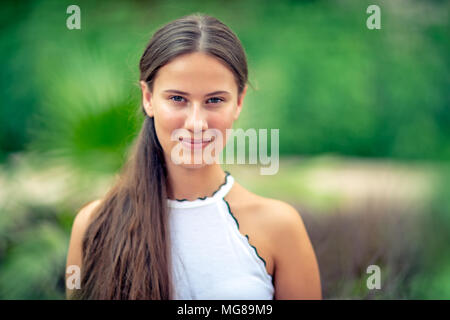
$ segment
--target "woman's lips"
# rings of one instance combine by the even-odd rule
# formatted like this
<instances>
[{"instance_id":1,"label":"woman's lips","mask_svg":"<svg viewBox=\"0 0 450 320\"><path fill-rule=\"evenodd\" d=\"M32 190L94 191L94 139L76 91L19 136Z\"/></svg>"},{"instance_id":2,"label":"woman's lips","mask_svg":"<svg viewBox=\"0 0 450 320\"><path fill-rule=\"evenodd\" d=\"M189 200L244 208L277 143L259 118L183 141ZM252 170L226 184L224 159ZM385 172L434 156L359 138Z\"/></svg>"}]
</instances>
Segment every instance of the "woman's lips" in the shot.
<instances>
[{"instance_id":1,"label":"woman's lips","mask_svg":"<svg viewBox=\"0 0 450 320\"><path fill-rule=\"evenodd\" d=\"M179 139L181 143L185 146L190 149L198 149L203 148L211 142L214 141L214 136L210 138L212 139L204 139L206 140L198 139L193 139L184 137L180 137Z\"/></svg>"}]
</instances>

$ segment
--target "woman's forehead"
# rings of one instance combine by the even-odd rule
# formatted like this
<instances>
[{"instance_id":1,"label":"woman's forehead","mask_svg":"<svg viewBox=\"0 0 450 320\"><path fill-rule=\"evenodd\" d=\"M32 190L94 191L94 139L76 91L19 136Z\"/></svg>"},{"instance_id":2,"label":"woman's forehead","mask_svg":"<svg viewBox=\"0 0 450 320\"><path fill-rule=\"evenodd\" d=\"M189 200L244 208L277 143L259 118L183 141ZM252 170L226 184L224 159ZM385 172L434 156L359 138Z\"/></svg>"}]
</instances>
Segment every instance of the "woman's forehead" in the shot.
<instances>
[{"instance_id":1,"label":"woman's forehead","mask_svg":"<svg viewBox=\"0 0 450 320\"><path fill-rule=\"evenodd\" d=\"M168 90L177 90L187 92L191 94L204 94L219 90L227 91L234 95L237 90L237 85L233 74L228 67L217 58L211 56L203 53L192 53L177 57L172 61L160 68L155 78L155 85L154 89L163 91Z\"/></svg>"}]
</instances>

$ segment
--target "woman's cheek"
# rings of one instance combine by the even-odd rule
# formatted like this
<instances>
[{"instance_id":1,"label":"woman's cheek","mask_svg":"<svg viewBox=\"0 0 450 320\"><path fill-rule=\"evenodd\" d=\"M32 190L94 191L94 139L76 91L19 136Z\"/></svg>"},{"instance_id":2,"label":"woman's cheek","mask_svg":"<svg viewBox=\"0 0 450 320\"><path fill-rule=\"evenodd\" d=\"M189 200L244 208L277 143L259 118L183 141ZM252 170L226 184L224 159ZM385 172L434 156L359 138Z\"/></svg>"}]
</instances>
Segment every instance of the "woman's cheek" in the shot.
<instances>
[{"instance_id":1,"label":"woman's cheek","mask_svg":"<svg viewBox=\"0 0 450 320\"><path fill-rule=\"evenodd\" d=\"M226 133L227 135L227 129L232 129L233 121L230 114L226 113L227 114L218 114L211 118L208 124L209 128L219 130L221 134L222 138L222 144L224 148L227 142L227 138Z\"/></svg>"},{"instance_id":2,"label":"woman's cheek","mask_svg":"<svg viewBox=\"0 0 450 320\"><path fill-rule=\"evenodd\" d=\"M172 141L171 136L175 129L177 129L177 125L179 125L176 118L172 115L161 108L160 107L156 113L155 111L155 128L157 135L159 141L162 147L166 152L171 150L172 145L177 142Z\"/></svg>"}]
</instances>

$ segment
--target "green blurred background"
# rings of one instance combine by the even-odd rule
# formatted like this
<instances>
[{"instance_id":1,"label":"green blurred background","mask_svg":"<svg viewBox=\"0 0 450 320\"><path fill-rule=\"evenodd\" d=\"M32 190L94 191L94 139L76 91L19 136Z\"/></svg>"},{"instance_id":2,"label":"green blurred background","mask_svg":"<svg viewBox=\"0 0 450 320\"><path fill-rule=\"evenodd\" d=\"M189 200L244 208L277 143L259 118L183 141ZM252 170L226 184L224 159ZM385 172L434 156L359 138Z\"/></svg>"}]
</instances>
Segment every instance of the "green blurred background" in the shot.
<instances>
[{"instance_id":1,"label":"green blurred background","mask_svg":"<svg viewBox=\"0 0 450 320\"><path fill-rule=\"evenodd\" d=\"M260 176L258 166L246 165L227 166L239 182L258 194L286 201L296 206L303 217L319 262L324 299L450 299L450 130L449 1L349 1L265 1L247 0L240 1L4 1L1 5L0 60L2 64L0 120L0 299L64 299L64 275L69 236L74 217L81 205L104 195L123 164L129 147L141 125L139 110L138 61L153 32L166 23L183 15L200 12L215 16L231 27L241 40L247 53L252 88L248 91L243 111L234 128L280 128L280 169L276 176ZM367 6L377 3L381 9L381 30L369 30L366 26ZM81 7L81 30L68 30L66 9L71 3ZM367 289L367 267L373 263L381 267L381 289Z\"/></svg>"}]
</instances>

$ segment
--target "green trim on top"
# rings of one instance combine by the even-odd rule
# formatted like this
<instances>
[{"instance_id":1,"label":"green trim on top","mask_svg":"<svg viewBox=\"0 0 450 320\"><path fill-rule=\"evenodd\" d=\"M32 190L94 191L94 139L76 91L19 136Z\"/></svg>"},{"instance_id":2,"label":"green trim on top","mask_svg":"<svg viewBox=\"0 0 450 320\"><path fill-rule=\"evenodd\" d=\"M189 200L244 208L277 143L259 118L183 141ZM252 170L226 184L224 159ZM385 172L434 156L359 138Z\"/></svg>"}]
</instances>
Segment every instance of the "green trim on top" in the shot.
<instances>
[{"instance_id":1,"label":"green trim on top","mask_svg":"<svg viewBox=\"0 0 450 320\"><path fill-rule=\"evenodd\" d=\"M223 198L223 199L226 204L228 208L228 211L229 213L236 223L238 230L239 234L240 232L240 230L238 221L232 212L229 204L228 201ZM245 236L249 245L253 248L257 256L261 259L264 264L265 268L266 268L266 261L258 254L257 249L257 248L250 243L249 237L246 233ZM266 273L273 278L273 276L269 273L267 272L267 268L266 271ZM242 233L241 234L242 236Z\"/></svg>"},{"instance_id":2,"label":"green trim on top","mask_svg":"<svg viewBox=\"0 0 450 320\"><path fill-rule=\"evenodd\" d=\"M226 173L225 180L212 194L211 196L198 197L198 198L194 200L182 199L174 199L174 201L182 202L187 201L191 201L189 202L200 200L205 200L208 198L212 198L227 182L228 177L230 174L229 172L225 170L224 172Z\"/></svg>"},{"instance_id":3,"label":"green trim on top","mask_svg":"<svg viewBox=\"0 0 450 320\"><path fill-rule=\"evenodd\" d=\"M251 244L249 238L248 234L245 234L245 236L247 239L250 246L254 248L255 252L258 256L264 263L265 267L266 266L266 262L258 253L256 247Z\"/></svg>"}]
</instances>

